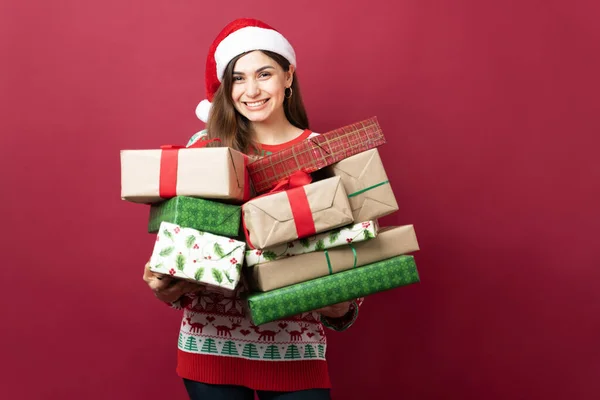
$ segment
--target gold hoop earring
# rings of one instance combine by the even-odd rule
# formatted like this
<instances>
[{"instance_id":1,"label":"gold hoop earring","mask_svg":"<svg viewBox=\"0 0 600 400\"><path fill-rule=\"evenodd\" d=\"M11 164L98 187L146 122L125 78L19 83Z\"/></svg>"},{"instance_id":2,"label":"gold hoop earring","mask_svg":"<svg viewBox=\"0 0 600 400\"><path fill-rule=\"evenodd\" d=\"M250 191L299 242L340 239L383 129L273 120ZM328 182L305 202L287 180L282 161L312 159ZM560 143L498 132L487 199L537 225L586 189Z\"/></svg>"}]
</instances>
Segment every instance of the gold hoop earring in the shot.
<instances>
[{"instance_id":1,"label":"gold hoop earring","mask_svg":"<svg viewBox=\"0 0 600 400\"><path fill-rule=\"evenodd\" d=\"M290 93L289 91L289 97L286 93L285 96L286 99L290 99L291 98L293 93L293 89L290 87L288 88L286 88L286 90L289 89Z\"/></svg>"}]
</instances>

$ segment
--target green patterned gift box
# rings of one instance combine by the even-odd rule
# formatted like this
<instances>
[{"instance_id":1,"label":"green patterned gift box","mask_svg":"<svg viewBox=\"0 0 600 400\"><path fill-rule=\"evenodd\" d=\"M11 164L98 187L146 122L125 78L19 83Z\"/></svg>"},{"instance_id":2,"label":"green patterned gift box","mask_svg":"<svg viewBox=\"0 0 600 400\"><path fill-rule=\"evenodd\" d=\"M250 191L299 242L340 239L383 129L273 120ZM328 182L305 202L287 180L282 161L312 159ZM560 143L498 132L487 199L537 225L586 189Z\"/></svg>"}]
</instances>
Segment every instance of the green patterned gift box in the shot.
<instances>
[{"instance_id":1,"label":"green patterned gift box","mask_svg":"<svg viewBox=\"0 0 600 400\"><path fill-rule=\"evenodd\" d=\"M248 306L253 322L258 325L350 300L399 287L419 282L419 276L413 256L401 255L361 267L263 293L250 294L247 298Z\"/></svg>"},{"instance_id":2,"label":"green patterned gift box","mask_svg":"<svg viewBox=\"0 0 600 400\"><path fill-rule=\"evenodd\" d=\"M241 207L239 206L221 203L213 201L184 196L178 196L163 202L151 205L148 227L148 232L153 233L158 232L161 222L170 222L184 227L196 229L202 231L230 237L237 237L239 232L241 213Z\"/></svg>"}]
</instances>

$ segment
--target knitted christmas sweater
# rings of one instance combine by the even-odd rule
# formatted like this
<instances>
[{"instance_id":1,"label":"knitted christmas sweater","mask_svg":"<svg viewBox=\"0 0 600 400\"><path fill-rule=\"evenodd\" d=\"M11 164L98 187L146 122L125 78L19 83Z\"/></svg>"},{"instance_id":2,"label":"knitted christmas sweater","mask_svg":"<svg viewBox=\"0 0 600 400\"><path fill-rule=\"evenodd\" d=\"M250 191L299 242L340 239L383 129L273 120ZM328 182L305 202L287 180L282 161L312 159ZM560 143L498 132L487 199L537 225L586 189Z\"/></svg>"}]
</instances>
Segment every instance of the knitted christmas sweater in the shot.
<instances>
[{"instance_id":1,"label":"knitted christmas sweater","mask_svg":"<svg viewBox=\"0 0 600 400\"><path fill-rule=\"evenodd\" d=\"M347 329L356 320L362 299L352 302L349 312L343 318L331 319L314 312L309 312L257 326L253 324L245 307L243 296L248 289L247 282L243 279L234 292L212 287L195 294L186 295L171 305L184 311L179 335L177 372L180 377L211 384L241 385L257 390L286 391L331 387L326 360L327 345L324 327L339 331ZM299 137L279 145L262 145L250 154L262 156L281 150L317 134L306 129ZM191 137L188 146L207 133L202 131Z\"/></svg>"}]
</instances>

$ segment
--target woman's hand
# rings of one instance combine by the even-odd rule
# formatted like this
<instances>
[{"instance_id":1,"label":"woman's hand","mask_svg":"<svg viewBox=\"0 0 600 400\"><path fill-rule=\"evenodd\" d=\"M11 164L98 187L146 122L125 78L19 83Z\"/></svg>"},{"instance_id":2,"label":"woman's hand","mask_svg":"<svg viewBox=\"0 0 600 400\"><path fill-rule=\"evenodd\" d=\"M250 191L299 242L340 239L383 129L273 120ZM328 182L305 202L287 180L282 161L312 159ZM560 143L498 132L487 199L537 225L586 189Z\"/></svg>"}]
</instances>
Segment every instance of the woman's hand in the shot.
<instances>
[{"instance_id":1,"label":"woman's hand","mask_svg":"<svg viewBox=\"0 0 600 400\"><path fill-rule=\"evenodd\" d=\"M156 297L163 302L171 303L176 301L185 294L201 290L202 286L196 283L178 279L175 279L168 275L159 274L152 272L149 268L151 263L147 262L144 269L143 279L153 291Z\"/></svg>"},{"instance_id":2,"label":"woman's hand","mask_svg":"<svg viewBox=\"0 0 600 400\"><path fill-rule=\"evenodd\" d=\"M340 318L347 314L350 309L351 302L347 301L349 302L344 302L332 305L315 310L315 311L326 317L331 318Z\"/></svg>"}]
</instances>

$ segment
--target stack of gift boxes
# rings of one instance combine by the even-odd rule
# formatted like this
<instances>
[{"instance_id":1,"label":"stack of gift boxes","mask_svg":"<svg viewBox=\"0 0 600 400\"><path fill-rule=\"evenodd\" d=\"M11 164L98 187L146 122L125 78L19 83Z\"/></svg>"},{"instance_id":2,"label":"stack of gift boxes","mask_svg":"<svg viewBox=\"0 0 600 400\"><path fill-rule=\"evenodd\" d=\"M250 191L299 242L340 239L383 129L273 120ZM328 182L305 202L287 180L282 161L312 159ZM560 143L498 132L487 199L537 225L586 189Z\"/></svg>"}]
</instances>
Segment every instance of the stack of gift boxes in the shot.
<instances>
[{"instance_id":1,"label":"stack of gift boxes","mask_svg":"<svg viewBox=\"0 0 600 400\"><path fill-rule=\"evenodd\" d=\"M157 233L155 245L150 260L150 269L154 272L234 290L240 281L246 243L238 238L240 228L241 204L252 196L246 170L248 159L244 154L225 147L204 147L209 141L200 141L193 147L168 146L155 150L121 150L121 196L124 200L144 204L150 204L150 214L148 228L149 233Z\"/></svg>"},{"instance_id":2,"label":"stack of gift boxes","mask_svg":"<svg viewBox=\"0 0 600 400\"><path fill-rule=\"evenodd\" d=\"M121 151L122 199L151 205L148 232L157 233L150 264L151 271L233 290L245 274L250 288L246 300L251 319L257 325L417 282L419 278L412 252L419 250L413 226L380 227L377 219L398 211L398 206L377 149L386 142L377 120L373 117L305 140L277 153L254 160L232 149L221 147L203 147L207 142L197 142L194 149L168 145L159 150L125 150Z\"/></svg>"}]
</instances>

